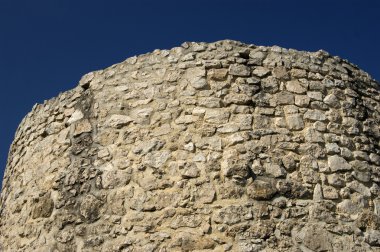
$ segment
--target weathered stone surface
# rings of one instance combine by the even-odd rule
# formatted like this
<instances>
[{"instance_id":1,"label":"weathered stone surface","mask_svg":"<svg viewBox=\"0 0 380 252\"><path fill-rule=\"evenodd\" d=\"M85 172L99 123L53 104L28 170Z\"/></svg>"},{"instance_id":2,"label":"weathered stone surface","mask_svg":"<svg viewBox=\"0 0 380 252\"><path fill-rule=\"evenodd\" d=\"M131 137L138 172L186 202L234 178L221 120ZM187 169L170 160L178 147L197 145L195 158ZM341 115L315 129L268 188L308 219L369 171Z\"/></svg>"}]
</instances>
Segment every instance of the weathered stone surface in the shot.
<instances>
[{"instance_id":1,"label":"weathered stone surface","mask_svg":"<svg viewBox=\"0 0 380 252\"><path fill-rule=\"evenodd\" d=\"M33 209L32 213L32 217L33 219L40 218L46 218L50 217L53 211L54 206L54 202L53 201L50 197L50 194L47 194L43 196L38 198L35 200L36 202Z\"/></svg>"},{"instance_id":2,"label":"weathered stone surface","mask_svg":"<svg viewBox=\"0 0 380 252\"><path fill-rule=\"evenodd\" d=\"M247 192L248 196L256 200L268 200L272 198L277 191L273 180L264 180L256 179L249 187L248 185Z\"/></svg>"},{"instance_id":3,"label":"weathered stone surface","mask_svg":"<svg viewBox=\"0 0 380 252\"><path fill-rule=\"evenodd\" d=\"M328 157L328 166L332 172L341 171L351 170L352 168L350 164L343 158L337 155L333 155Z\"/></svg>"},{"instance_id":4,"label":"weathered stone surface","mask_svg":"<svg viewBox=\"0 0 380 252\"><path fill-rule=\"evenodd\" d=\"M291 80L293 81L288 81L286 84L286 89L291 92L298 94L301 94L306 93L307 89L307 85L304 84L297 80Z\"/></svg>"},{"instance_id":5,"label":"weathered stone surface","mask_svg":"<svg viewBox=\"0 0 380 252\"><path fill-rule=\"evenodd\" d=\"M236 76L240 76L245 77L250 76L250 68L244 65L238 64L233 64L235 65L230 65L229 72L232 75Z\"/></svg>"},{"instance_id":6,"label":"weathered stone surface","mask_svg":"<svg viewBox=\"0 0 380 252\"><path fill-rule=\"evenodd\" d=\"M82 77L77 87L33 108L20 125L10 151L0 201L0 251L7 251L303 251L378 251L380 246L380 180L379 85L364 72L346 61L322 51L311 53L275 47L248 45L235 41L226 40L213 43L184 43L179 47L133 57L106 69L92 72Z\"/></svg>"}]
</instances>

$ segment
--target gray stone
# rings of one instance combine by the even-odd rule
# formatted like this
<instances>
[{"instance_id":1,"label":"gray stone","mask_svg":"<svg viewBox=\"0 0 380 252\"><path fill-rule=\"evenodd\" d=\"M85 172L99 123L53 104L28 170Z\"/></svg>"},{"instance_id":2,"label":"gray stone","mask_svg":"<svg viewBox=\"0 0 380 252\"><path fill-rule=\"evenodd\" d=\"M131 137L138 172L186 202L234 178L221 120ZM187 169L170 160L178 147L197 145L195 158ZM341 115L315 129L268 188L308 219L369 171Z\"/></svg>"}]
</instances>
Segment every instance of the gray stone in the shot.
<instances>
[{"instance_id":1,"label":"gray stone","mask_svg":"<svg viewBox=\"0 0 380 252\"><path fill-rule=\"evenodd\" d=\"M328 165L331 171L333 172L340 171L344 171L351 170L352 168L350 164L343 158L337 155L333 155L328 157Z\"/></svg>"},{"instance_id":2,"label":"gray stone","mask_svg":"<svg viewBox=\"0 0 380 252\"><path fill-rule=\"evenodd\" d=\"M310 109L306 111L304 115L304 119L315 121L324 121L326 120L326 116L325 116L324 112L317 110L310 110Z\"/></svg>"},{"instance_id":3,"label":"gray stone","mask_svg":"<svg viewBox=\"0 0 380 252\"><path fill-rule=\"evenodd\" d=\"M259 66L257 67L253 70L252 74L259 77L263 77L269 74L270 72L270 70L264 67Z\"/></svg>"},{"instance_id":4,"label":"gray stone","mask_svg":"<svg viewBox=\"0 0 380 252\"><path fill-rule=\"evenodd\" d=\"M283 168L279 165L271 163L265 163L264 166L266 173L270 176L272 176L276 178L283 177L286 175L286 172L284 168Z\"/></svg>"},{"instance_id":5,"label":"gray stone","mask_svg":"<svg viewBox=\"0 0 380 252\"><path fill-rule=\"evenodd\" d=\"M329 184L336 187L343 187L345 183L344 182L343 178L340 175L336 174L329 174L327 177L328 184Z\"/></svg>"},{"instance_id":6,"label":"gray stone","mask_svg":"<svg viewBox=\"0 0 380 252\"><path fill-rule=\"evenodd\" d=\"M371 194L370 189L361 183L355 180L347 184L347 187L354 191L358 192L359 193L364 196L369 197L371 197Z\"/></svg>"},{"instance_id":7,"label":"gray stone","mask_svg":"<svg viewBox=\"0 0 380 252\"><path fill-rule=\"evenodd\" d=\"M83 119L84 115L83 115L82 111L78 110L75 110L67 122L69 124L71 124L82 119Z\"/></svg>"},{"instance_id":8,"label":"gray stone","mask_svg":"<svg viewBox=\"0 0 380 252\"><path fill-rule=\"evenodd\" d=\"M100 209L101 205L102 207L102 202L94 196L90 194L84 197L81 203L80 208L80 213L84 220L90 223L94 222L99 219Z\"/></svg>"},{"instance_id":9,"label":"gray stone","mask_svg":"<svg viewBox=\"0 0 380 252\"><path fill-rule=\"evenodd\" d=\"M253 199L260 200L268 200L272 198L277 192L277 190L275 186L274 185L273 180L263 181L265 180L256 179L252 184L248 186L247 191L248 196Z\"/></svg>"},{"instance_id":10,"label":"gray stone","mask_svg":"<svg viewBox=\"0 0 380 252\"><path fill-rule=\"evenodd\" d=\"M205 118L204 116L205 121L209 123L220 124L227 123L230 116L230 114L229 112L213 109L215 110L208 109L207 111L206 109Z\"/></svg>"},{"instance_id":11,"label":"gray stone","mask_svg":"<svg viewBox=\"0 0 380 252\"><path fill-rule=\"evenodd\" d=\"M113 115L106 121L105 125L110 127L119 128L120 128L127 125L133 121L134 120L130 117L125 115Z\"/></svg>"},{"instance_id":12,"label":"gray stone","mask_svg":"<svg viewBox=\"0 0 380 252\"><path fill-rule=\"evenodd\" d=\"M314 188L313 195L313 201L319 201L323 200L322 188L320 184L316 184Z\"/></svg>"},{"instance_id":13,"label":"gray stone","mask_svg":"<svg viewBox=\"0 0 380 252\"><path fill-rule=\"evenodd\" d=\"M276 98L278 106L279 105L290 105L294 104L295 100L295 98L293 94L289 92L285 91L280 91L282 92L277 93Z\"/></svg>"},{"instance_id":14,"label":"gray stone","mask_svg":"<svg viewBox=\"0 0 380 252\"><path fill-rule=\"evenodd\" d=\"M147 154L145 157L145 159L144 163L154 168L161 168L165 163L171 156L171 152L164 150L166 151L161 151L153 153L152 152Z\"/></svg>"},{"instance_id":15,"label":"gray stone","mask_svg":"<svg viewBox=\"0 0 380 252\"><path fill-rule=\"evenodd\" d=\"M326 153L329 154L339 154L340 152L340 147L335 143L327 143L326 146Z\"/></svg>"},{"instance_id":16,"label":"gray stone","mask_svg":"<svg viewBox=\"0 0 380 252\"><path fill-rule=\"evenodd\" d=\"M319 132L311 128L307 128L306 130L305 128L305 140L310 143L322 143L324 142L323 135Z\"/></svg>"},{"instance_id":17,"label":"gray stone","mask_svg":"<svg viewBox=\"0 0 380 252\"><path fill-rule=\"evenodd\" d=\"M306 93L307 89L307 85L304 84L297 80L294 80L286 82L286 89L291 92L298 94L302 94Z\"/></svg>"},{"instance_id":18,"label":"gray stone","mask_svg":"<svg viewBox=\"0 0 380 252\"><path fill-rule=\"evenodd\" d=\"M339 108L340 107L340 103L337 97L333 94L330 94L326 96L323 100L323 102L331 107L335 108Z\"/></svg>"},{"instance_id":19,"label":"gray stone","mask_svg":"<svg viewBox=\"0 0 380 252\"><path fill-rule=\"evenodd\" d=\"M236 76L238 76L245 77L250 76L251 72L250 68L244 65L238 64L233 64L235 65L230 65L229 72L229 74Z\"/></svg>"},{"instance_id":20,"label":"gray stone","mask_svg":"<svg viewBox=\"0 0 380 252\"><path fill-rule=\"evenodd\" d=\"M371 229L366 232L365 237L367 243L373 246L380 246L380 231L376 230L373 230Z\"/></svg>"},{"instance_id":21,"label":"gray stone","mask_svg":"<svg viewBox=\"0 0 380 252\"><path fill-rule=\"evenodd\" d=\"M295 98L295 105L299 106L300 107L308 107L310 102L310 98L308 96L304 95L296 95Z\"/></svg>"},{"instance_id":22,"label":"gray stone","mask_svg":"<svg viewBox=\"0 0 380 252\"><path fill-rule=\"evenodd\" d=\"M324 185L322 190L323 192L323 196L325 199L329 199L333 200L334 199L338 199L339 197L338 191L333 187L332 186L328 186Z\"/></svg>"},{"instance_id":23,"label":"gray stone","mask_svg":"<svg viewBox=\"0 0 380 252\"><path fill-rule=\"evenodd\" d=\"M186 72L185 77L187 81L190 85L196 89L201 89L205 88L208 84L207 83L206 77L206 73L205 69L201 67L196 67L198 68L189 68Z\"/></svg>"},{"instance_id":24,"label":"gray stone","mask_svg":"<svg viewBox=\"0 0 380 252\"><path fill-rule=\"evenodd\" d=\"M304 123L300 114L291 114L286 116L286 121L287 125L290 130L300 130L304 128Z\"/></svg>"}]
</instances>

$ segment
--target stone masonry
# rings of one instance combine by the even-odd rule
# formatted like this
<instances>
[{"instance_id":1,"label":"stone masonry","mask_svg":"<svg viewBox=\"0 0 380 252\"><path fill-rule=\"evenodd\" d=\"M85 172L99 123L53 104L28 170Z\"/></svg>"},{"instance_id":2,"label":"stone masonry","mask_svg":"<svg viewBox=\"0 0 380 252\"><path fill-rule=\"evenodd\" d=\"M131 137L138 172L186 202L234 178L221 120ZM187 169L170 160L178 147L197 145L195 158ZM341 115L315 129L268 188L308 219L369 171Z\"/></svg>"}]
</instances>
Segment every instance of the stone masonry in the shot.
<instances>
[{"instance_id":1,"label":"stone masonry","mask_svg":"<svg viewBox=\"0 0 380 252\"><path fill-rule=\"evenodd\" d=\"M71 251L160 251L292 251L296 252L327 251L380 251L380 86L367 74L348 62L323 51L305 52L282 48L247 45L236 41L224 40L213 43L185 43L170 50L159 50L132 58L103 70L92 72L83 76L77 87L41 104L35 105L19 126L9 154L0 201L0 251L37 251L42 252Z\"/></svg>"}]
</instances>

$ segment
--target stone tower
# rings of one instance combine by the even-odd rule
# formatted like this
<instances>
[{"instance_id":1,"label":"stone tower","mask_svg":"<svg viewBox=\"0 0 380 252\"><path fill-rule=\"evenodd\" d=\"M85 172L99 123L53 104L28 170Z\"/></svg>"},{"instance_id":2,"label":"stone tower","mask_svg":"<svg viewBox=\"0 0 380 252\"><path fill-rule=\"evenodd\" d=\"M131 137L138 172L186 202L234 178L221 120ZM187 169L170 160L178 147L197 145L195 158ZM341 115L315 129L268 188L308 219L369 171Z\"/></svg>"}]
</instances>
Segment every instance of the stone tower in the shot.
<instances>
[{"instance_id":1,"label":"stone tower","mask_svg":"<svg viewBox=\"0 0 380 252\"><path fill-rule=\"evenodd\" d=\"M0 251L107 251L351 251L380 251L380 131L380 85L358 68L346 61L322 51L312 53L280 48L249 45L225 39L214 43L186 43L170 50L156 50L151 53L132 58L103 70L84 75L77 87L33 108L20 124L11 148L4 178L0 204Z\"/></svg>"}]
</instances>

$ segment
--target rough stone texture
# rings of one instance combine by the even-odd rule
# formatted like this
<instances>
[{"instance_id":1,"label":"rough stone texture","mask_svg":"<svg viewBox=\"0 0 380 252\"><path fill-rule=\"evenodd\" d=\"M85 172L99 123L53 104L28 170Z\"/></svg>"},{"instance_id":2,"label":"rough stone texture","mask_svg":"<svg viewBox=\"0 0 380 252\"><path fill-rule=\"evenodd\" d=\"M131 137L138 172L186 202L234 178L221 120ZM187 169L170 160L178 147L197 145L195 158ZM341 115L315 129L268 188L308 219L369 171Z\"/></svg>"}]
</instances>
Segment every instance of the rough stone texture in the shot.
<instances>
[{"instance_id":1,"label":"rough stone texture","mask_svg":"<svg viewBox=\"0 0 380 252\"><path fill-rule=\"evenodd\" d=\"M346 61L322 51L310 53L276 47L262 47L226 40L213 43L186 43L170 50L158 50L85 75L76 88L35 107L25 118L18 129L10 152L1 195L0 251L305 251L380 251L380 150L379 146L380 104L379 85L365 73Z\"/></svg>"}]
</instances>

